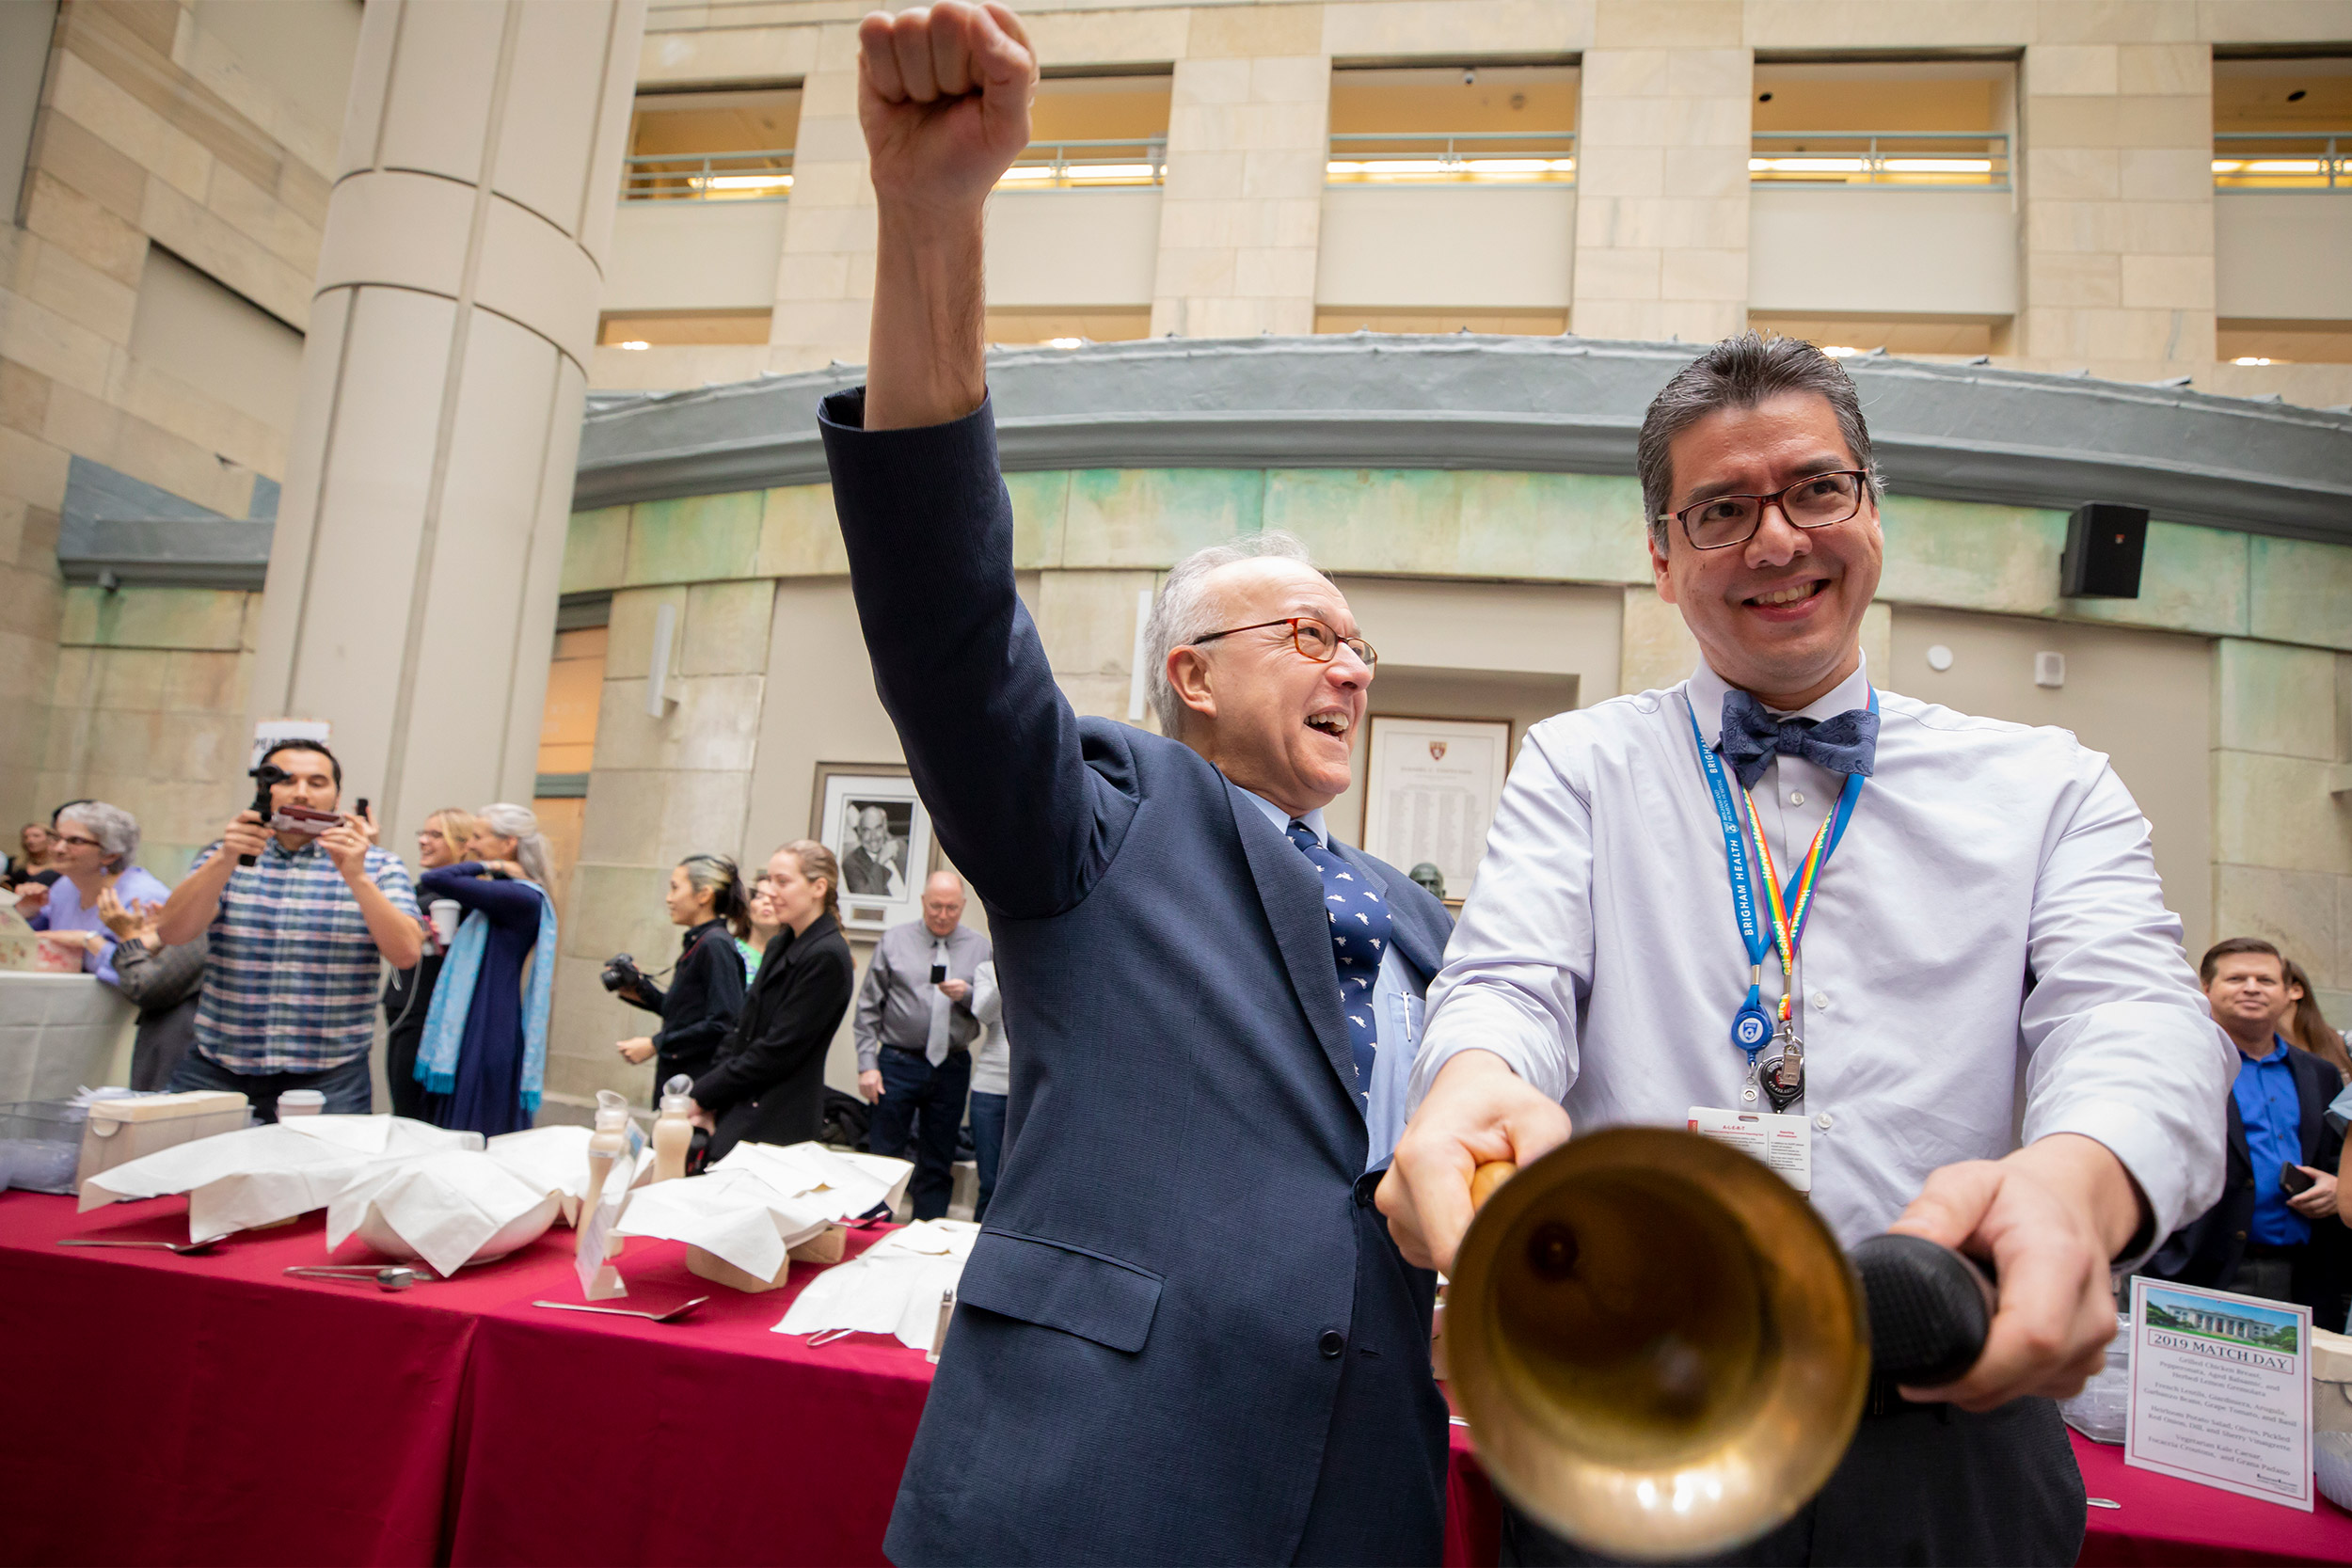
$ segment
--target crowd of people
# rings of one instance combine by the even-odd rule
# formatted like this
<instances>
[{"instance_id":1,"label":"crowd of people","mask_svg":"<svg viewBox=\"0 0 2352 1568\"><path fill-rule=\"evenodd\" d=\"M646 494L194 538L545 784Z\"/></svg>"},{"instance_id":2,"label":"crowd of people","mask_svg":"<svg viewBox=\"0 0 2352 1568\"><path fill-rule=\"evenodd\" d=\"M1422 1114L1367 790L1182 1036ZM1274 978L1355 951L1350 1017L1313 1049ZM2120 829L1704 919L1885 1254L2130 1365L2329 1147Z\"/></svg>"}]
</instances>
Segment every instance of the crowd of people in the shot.
<instances>
[{"instance_id":1,"label":"crowd of people","mask_svg":"<svg viewBox=\"0 0 2352 1568\"><path fill-rule=\"evenodd\" d=\"M315 1090L336 1114L371 1110L374 1006L385 1021L385 1075L392 1114L494 1135L532 1126L544 1081L556 934L548 846L529 808L510 803L434 811L417 831L417 874L376 844L373 816L341 812L342 765L323 744L303 741L270 748L272 819L241 811L174 888L137 864L138 822L111 803L76 800L24 829L0 879L30 927L138 1008L130 1087L240 1089L266 1119L288 1090ZM754 882L724 853L692 853L672 869L665 903L683 937L666 984L629 966L615 994L661 1021L655 1031L616 1043L625 1062L653 1064L656 1087L684 1078L695 1102L698 1166L739 1143L815 1140L823 1127L825 1057L851 1005L856 968L838 921L843 868L824 845L802 840L781 847ZM923 919L884 932L858 1004L855 1030L869 1149L914 1156L917 1217L946 1214L968 1106L981 1212L995 1180L1009 1087L999 998L987 939L962 924L963 884L941 871L924 886ZM325 817L303 822L278 815L290 807Z\"/></svg>"},{"instance_id":2,"label":"crowd of people","mask_svg":"<svg viewBox=\"0 0 2352 1568\"><path fill-rule=\"evenodd\" d=\"M342 764L322 742L274 745L258 761L271 809L240 811L174 887L136 863L140 827L131 814L106 802L78 800L59 807L48 825L26 825L7 871L17 911L50 947L79 950L80 966L138 1008L129 1086L143 1090L230 1089L242 1092L265 1120L287 1091L314 1090L327 1112L364 1114L373 1108L372 1056L379 998L388 1026L387 1078L393 1110L447 1127L494 1134L532 1126L543 1082L555 936L547 842L529 808L506 802L432 814L419 835L420 878L376 843L373 815L341 811Z\"/></svg>"}]
</instances>

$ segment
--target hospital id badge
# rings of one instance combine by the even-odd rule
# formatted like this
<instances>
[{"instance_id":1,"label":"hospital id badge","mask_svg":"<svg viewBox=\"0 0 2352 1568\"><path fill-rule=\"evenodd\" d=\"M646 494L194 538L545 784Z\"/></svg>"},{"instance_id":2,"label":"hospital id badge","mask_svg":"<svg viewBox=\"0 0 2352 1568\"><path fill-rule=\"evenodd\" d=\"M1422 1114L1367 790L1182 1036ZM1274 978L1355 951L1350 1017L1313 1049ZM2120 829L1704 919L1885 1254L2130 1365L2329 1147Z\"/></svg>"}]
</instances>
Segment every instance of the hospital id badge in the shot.
<instances>
[{"instance_id":1,"label":"hospital id badge","mask_svg":"<svg viewBox=\"0 0 2352 1568\"><path fill-rule=\"evenodd\" d=\"M1772 1168L1800 1193L1809 1195L1811 1179L1810 1127L1805 1117L1756 1111L1740 1111L1693 1106L1687 1111L1689 1131L1745 1153Z\"/></svg>"}]
</instances>

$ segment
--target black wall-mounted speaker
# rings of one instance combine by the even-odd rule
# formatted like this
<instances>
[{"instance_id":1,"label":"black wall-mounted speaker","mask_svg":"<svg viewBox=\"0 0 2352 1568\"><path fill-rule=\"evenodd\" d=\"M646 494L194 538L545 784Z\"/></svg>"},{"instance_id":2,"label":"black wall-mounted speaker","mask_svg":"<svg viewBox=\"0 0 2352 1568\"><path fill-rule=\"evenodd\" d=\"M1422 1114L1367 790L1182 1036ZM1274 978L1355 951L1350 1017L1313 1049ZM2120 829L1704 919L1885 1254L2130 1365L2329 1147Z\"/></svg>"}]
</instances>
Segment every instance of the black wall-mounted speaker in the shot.
<instances>
[{"instance_id":1,"label":"black wall-mounted speaker","mask_svg":"<svg viewBox=\"0 0 2352 1568\"><path fill-rule=\"evenodd\" d=\"M2060 594L2067 598L2089 597L2137 598L2150 511L2140 507L2118 503L2090 502L2079 507L2071 516L2061 564Z\"/></svg>"}]
</instances>

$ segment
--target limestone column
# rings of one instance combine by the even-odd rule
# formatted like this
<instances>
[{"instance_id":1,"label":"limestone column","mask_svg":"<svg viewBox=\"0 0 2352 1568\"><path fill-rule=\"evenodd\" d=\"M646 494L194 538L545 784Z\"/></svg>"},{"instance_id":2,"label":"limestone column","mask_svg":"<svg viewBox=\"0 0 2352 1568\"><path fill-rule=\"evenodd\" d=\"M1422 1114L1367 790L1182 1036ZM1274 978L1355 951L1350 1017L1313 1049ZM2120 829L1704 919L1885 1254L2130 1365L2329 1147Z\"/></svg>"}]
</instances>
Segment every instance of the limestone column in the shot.
<instances>
[{"instance_id":1,"label":"limestone column","mask_svg":"<svg viewBox=\"0 0 2352 1568\"><path fill-rule=\"evenodd\" d=\"M1189 13L1185 55L1175 63L1152 322L1153 336L1229 337L1312 333L1317 245L1327 149L1330 59L1323 45L1324 9L1319 4L1266 7L1195 7Z\"/></svg>"},{"instance_id":2,"label":"limestone column","mask_svg":"<svg viewBox=\"0 0 2352 1568\"><path fill-rule=\"evenodd\" d=\"M833 360L862 364L866 360L877 240L876 211L862 128L857 120L857 21L853 18L816 28L815 58L803 80L793 174L773 304L768 369L777 373L822 368Z\"/></svg>"},{"instance_id":3,"label":"limestone column","mask_svg":"<svg viewBox=\"0 0 2352 1568\"><path fill-rule=\"evenodd\" d=\"M2131 41L2033 44L2022 66L2022 214L2026 296L2011 351L2056 369L2088 368L2093 374L2127 380L2203 369L2216 354L2215 223L2212 174L2212 52L2208 43L2158 41L2145 35ZM2145 33L2143 17L2120 12L2118 28Z\"/></svg>"},{"instance_id":4,"label":"limestone column","mask_svg":"<svg viewBox=\"0 0 2352 1568\"><path fill-rule=\"evenodd\" d=\"M1584 53L1577 142L1578 211L1570 330L1585 337L1709 342L1741 329L1746 318L1753 51L1743 42L1743 11L1739 4L1709 3L1661 6L1646 0L1597 0L1592 47Z\"/></svg>"},{"instance_id":5,"label":"limestone column","mask_svg":"<svg viewBox=\"0 0 2352 1568\"><path fill-rule=\"evenodd\" d=\"M372 797L394 847L435 808L531 797L585 385L636 74L645 0L368 0L316 283L299 407L259 629L252 712L330 721L350 797Z\"/></svg>"}]
</instances>

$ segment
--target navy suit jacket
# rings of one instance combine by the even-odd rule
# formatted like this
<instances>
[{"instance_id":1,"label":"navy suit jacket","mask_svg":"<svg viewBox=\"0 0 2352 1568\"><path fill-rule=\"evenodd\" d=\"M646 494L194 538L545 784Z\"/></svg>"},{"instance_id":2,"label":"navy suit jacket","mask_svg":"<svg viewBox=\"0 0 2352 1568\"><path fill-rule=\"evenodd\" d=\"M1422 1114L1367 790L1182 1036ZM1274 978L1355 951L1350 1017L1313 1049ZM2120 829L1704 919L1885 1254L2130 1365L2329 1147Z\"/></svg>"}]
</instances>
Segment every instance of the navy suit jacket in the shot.
<instances>
[{"instance_id":1,"label":"navy suit jacket","mask_svg":"<svg viewBox=\"0 0 2352 1568\"><path fill-rule=\"evenodd\" d=\"M998 472L991 410L929 429L862 433L863 393L827 399L822 424L857 604L879 689L946 849L987 905L1013 1053L1005 1164L973 1255L885 1542L895 1562L1289 1562L1298 1554L1434 1560L1441 1545L1446 1425L1428 1363L1430 1275L1405 1267L1372 1207L1366 1141L1319 873L1250 802L1192 749L1134 727L1076 716L1057 689L1034 625L1014 593L1012 512ZM1335 845L1385 889L1397 949L1426 978L1438 970L1450 925L1441 905L1391 866Z\"/></svg>"},{"instance_id":2,"label":"navy suit jacket","mask_svg":"<svg viewBox=\"0 0 2352 1568\"><path fill-rule=\"evenodd\" d=\"M2259 1187L2244 1126L2233 1092L2226 1101L2228 1139L2225 1180L2221 1196L2208 1212L2172 1234L2140 1272L2209 1288L2229 1289L2233 1281L2249 1239ZM2298 1127L2302 1164L2335 1174L2342 1150L2344 1136L2326 1123L2325 1111L2343 1086L2335 1069L2322 1057L2290 1047L2286 1059L2295 1075L2300 1105ZM2314 1288L2328 1275L2328 1289L2337 1289L2346 1240L2345 1229L2337 1219L2309 1221L2313 1242ZM2275 1182L2279 1173L2271 1170L2265 1177Z\"/></svg>"}]
</instances>

